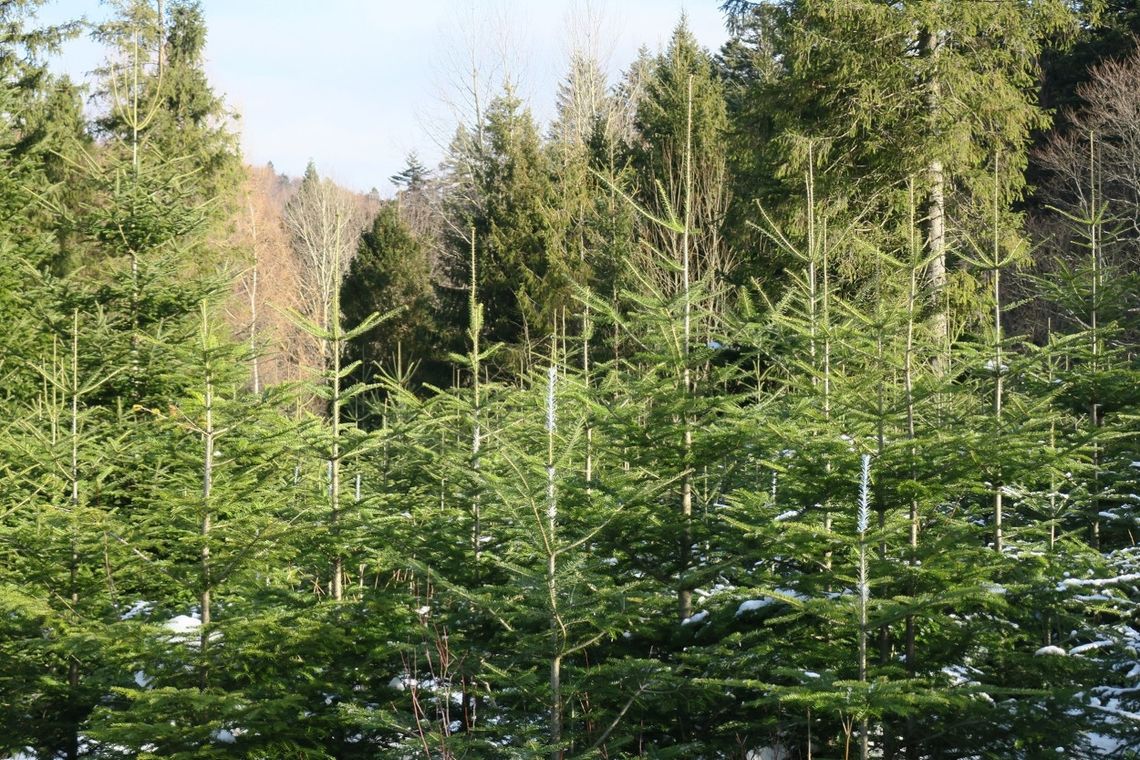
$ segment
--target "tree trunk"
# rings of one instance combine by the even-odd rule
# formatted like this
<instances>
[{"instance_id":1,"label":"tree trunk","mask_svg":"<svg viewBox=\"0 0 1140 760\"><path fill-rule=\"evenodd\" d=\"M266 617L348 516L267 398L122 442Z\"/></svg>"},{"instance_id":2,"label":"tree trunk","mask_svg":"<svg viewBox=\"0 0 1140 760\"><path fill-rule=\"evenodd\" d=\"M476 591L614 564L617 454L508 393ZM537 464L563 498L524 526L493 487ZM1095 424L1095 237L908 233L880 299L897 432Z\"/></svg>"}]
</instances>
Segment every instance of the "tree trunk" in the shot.
<instances>
[{"instance_id":1,"label":"tree trunk","mask_svg":"<svg viewBox=\"0 0 1140 760\"><path fill-rule=\"evenodd\" d=\"M910 477L913 482L917 482L917 472L915 464L917 460L914 385L914 340L918 287L917 278L921 252L915 239L913 185L912 183L910 200L911 218L910 274L907 301L907 328L904 361L904 385L906 412L907 436L909 443ZM907 591L913 599L917 591L915 574L918 563L919 507L917 500L912 496L909 511L909 538L908 542L910 570L911 576ZM905 621L905 654L908 677L914 678L917 672L916 627L914 614L907 614ZM914 718L908 715L906 722L906 760L917 760L919 747Z\"/></svg>"},{"instance_id":2,"label":"tree trunk","mask_svg":"<svg viewBox=\"0 0 1140 760\"><path fill-rule=\"evenodd\" d=\"M931 300L933 309L932 324L934 335L939 348L934 361L935 371L941 373L948 369L946 356L949 340L949 326L945 290L947 282L946 240L945 229L945 179L943 162L937 158L931 158L927 164L926 246L929 259L928 270ZM927 115L932 125L940 107L941 91L940 82L932 72L927 81ZM920 45L921 54L933 61L938 57L938 32L928 29L921 32Z\"/></svg>"},{"instance_id":3,"label":"tree trunk","mask_svg":"<svg viewBox=\"0 0 1140 760\"><path fill-rule=\"evenodd\" d=\"M692 94L693 76L688 79L686 130L686 145L684 157L684 228L682 234L682 270L684 301L683 336L683 393L687 400L692 394L692 379L689 364L691 332L692 334L691 278L689 248L692 205L691 168ZM687 573L691 565L693 536L692 523L692 493L691 455L693 442L692 431L693 422L686 407L683 422L683 473L681 503L681 517L682 523L679 570L678 603L679 615L682 620L692 616L692 592L688 587Z\"/></svg>"},{"instance_id":4,"label":"tree trunk","mask_svg":"<svg viewBox=\"0 0 1140 760\"><path fill-rule=\"evenodd\" d=\"M550 665L550 683L551 697L549 720L549 730L551 746L550 760L561 760L563 754L561 750L563 718L561 671L562 659L565 646L563 627L559 617L557 578L557 539L558 515L555 485L554 437L556 426L556 395L557 370L553 360L548 371L546 406L547 452L546 465L547 487L546 537L547 567L547 580L550 610L551 643L553 648Z\"/></svg>"},{"instance_id":5,"label":"tree trunk","mask_svg":"<svg viewBox=\"0 0 1140 760\"><path fill-rule=\"evenodd\" d=\"M204 451L202 493L202 514L200 530L202 541L200 552L200 610L201 618L199 650L201 661L199 677L199 688L204 691L208 687L209 675L209 657L208 648L212 615L211 603L212 585L209 538L212 525L212 494L214 453L216 438L213 416L214 391L211 360L206 332L207 328L205 311L203 307L203 346L205 362L204 413L205 417L203 431Z\"/></svg>"},{"instance_id":6,"label":"tree trunk","mask_svg":"<svg viewBox=\"0 0 1140 760\"><path fill-rule=\"evenodd\" d=\"M254 394L261 394L261 384L257 341L258 319L258 306L257 301L259 272L258 267L259 261L256 219L251 199L247 202L250 219L253 257L253 262L250 285L248 289L250 308L250 318L249 337L251 365L251 381Z\"/></svg>"},{"instance_id":7,"label":"tree trunk","mask_svg":"<svg viewBox=\"0 0 1140 760\"><path fill-rule=\"evenodd\" d=\"M333 284L327 324L331 332L330 346L332 367L331 380L332 385L331 408L332 437L329 465L329 485L331 509L331 523L334 541L339 545L334 547L334 556L332 565L331 596L337 602L343 600L344 560L339 544L340 502L340 481L341 457L340 436L341 386L340 382L342 343L341 337L339 288L341 264L340 257L340 210L337 208L335 251L333 258Z\"/></svg>"}]
</instances>

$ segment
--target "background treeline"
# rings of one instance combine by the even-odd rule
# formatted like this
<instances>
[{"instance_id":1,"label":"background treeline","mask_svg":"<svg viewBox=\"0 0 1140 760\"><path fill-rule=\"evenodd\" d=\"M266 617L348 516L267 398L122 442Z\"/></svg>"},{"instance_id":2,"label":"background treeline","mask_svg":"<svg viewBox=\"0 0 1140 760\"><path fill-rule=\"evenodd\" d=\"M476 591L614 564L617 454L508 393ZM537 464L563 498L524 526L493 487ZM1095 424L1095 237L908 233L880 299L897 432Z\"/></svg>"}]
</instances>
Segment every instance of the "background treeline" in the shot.
<instances>
[{"instance_id":1,"label":"background treeline","mask_svg":"<svg viewBox=\"0 0 1140 760\"><path fill-rule=\"evenodd\" d=\"M680 22L664 50L643 53L612 83L587 44L573 52L553 123L539 126L509 81L469 89L472 107L436 168L410 157L391 200L347 192L311 167L299 181L242 165L227 111L202 74L205 25L196 2L125 0L95 34L108 53L89 98L44 61L78 25L46 29L34 21L35 0L0 1L0 677L0 754L24 758L244 757L255 758L1124 758L1140 756L1140 447L1137 442L1140 216L1140 15L1132 1L977 0L725 2L730 41L710 54Z\"/></svg>"}]
</instances>

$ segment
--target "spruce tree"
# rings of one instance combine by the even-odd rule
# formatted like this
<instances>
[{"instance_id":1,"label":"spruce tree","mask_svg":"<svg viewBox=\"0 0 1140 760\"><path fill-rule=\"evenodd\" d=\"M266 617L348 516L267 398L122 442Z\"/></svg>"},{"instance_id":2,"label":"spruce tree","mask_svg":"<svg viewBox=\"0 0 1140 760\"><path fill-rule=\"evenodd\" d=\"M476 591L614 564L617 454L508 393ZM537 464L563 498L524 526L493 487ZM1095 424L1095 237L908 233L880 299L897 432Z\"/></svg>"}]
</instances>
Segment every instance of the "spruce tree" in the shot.
<instances>
[{"instance_id":1,"label":"spruce tree","mask_svg":"<svg viewBox=\"0 0 1140 760\"><path fill-rule=\"evenodd\" d=\"M438 356L434 292L431 279L431 264L425 247L400 218L396 204L385 203L360 239L360 247L348 268L341 286L340 298L345 319L350 324L360 323L369 313L401 309L401 318L384 329L365 333L349 345L349 359L361 361L361 380L367 382L386 373L402 378L425 377L416 367L432 361L429 378L436 380Z\"/></svg>"}]
</instances>

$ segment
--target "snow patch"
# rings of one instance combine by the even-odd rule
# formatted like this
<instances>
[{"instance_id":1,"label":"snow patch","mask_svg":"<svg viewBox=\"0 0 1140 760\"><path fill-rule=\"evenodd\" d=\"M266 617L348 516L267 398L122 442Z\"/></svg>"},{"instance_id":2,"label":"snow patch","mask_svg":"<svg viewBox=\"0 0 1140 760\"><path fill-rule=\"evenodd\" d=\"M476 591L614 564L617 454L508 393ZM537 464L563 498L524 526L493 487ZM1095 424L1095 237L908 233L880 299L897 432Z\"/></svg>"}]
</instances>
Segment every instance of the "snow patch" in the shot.
<instances>
[{"instance_id":1,"label":"snow patch","mask_svg":"<svg viewBox=\"0 0 1140 760\"><path fill-rule=\"evenodd\" d=\"M1076 655L1101 648L1105 647L1112 646L1114 642L1107 640L1100 640L1070 648L1069 654Z\"/></svg>"},{"instance_id":2,"label":"snow patch","mask_svg":"<svg viewBox=\"0 0 1140 760\"><path fill-rule=\"evenodd\" d=\"M698 624L704 622L709 616L708 610L704 610L684 619L681 623L682 626L687 626L693 624Z\"/></svg>"},{"instance_id":3,"label":"snow patch","mask_svg":"<svg viewBox=\"0 0 1140 760\"><path fill-rule=\"evenodd\" d=\"M131 607L120 615L120 620L128 620L137 618L150 612L154 606L153 602L139 600L135 602Z\"/></svg>"},{"instance_id":4,"label":"snow patch","mask_svg":"<svg viewBox=\"0 0 1140 760\"><path fill-rule=\"evenodd\" d=\"M1103 578L1091 578L1085 579L1067 578L1063 581L1057 584L1056 590L1060 592L1070 588L1081 587L1102 587L1125 583L1135 582L1140 581L1140 573L1133 573L1113 577Z\"/></svg>"},{"instance_id":5,"label":"snow patch","mask_svg":"<svg viewBox=\"0 0 1140 760\"><path fill-rule=\"evenodd\" d=\"M213 732L213 737L214 741L224 744L232 744L236 743L236 737L234 733L228 729L222 728Z\"/></svg>"},{"instance_id":6,"label":"snow patch","mask_svg":"<svg viewBox=\"0 0 1140 760\"><path fill-rule=\"evenodd\" d=\"M178 615L166 621L162 626L171 633L169 640L175 643L182 643L194 646L199 645L198 631L201 626L201 621L196 613L192 615ZM218 634L215 632L211 639Z\"/></svg>"},{"instance_id":7,"label":"snow patch","mask_svg":"<svg viewBox=\"0 0 1140 760\"><path fill-rule=\"evenodd\" d=\"M776 600L767 597L760 599L752 599L744 601L739 606L736 615L738 617L745 613L766 607L772 604Z\"/></svg>"},{"instance_id":8,"label":"snow patch","mask_svg":"<svg viewBox=\"0 0 1140 760\"><path fill-rule=\"evenodd\" d=\"M739 605L736 615L738 617L747 612L761 609L773 604L790 599L798 601L807 601L809 597L792 589L782 588L777 588L773 592L778 595L778 598L770 597L764 597L757 599L746 600Z\"/></svg>"}]
</instances>

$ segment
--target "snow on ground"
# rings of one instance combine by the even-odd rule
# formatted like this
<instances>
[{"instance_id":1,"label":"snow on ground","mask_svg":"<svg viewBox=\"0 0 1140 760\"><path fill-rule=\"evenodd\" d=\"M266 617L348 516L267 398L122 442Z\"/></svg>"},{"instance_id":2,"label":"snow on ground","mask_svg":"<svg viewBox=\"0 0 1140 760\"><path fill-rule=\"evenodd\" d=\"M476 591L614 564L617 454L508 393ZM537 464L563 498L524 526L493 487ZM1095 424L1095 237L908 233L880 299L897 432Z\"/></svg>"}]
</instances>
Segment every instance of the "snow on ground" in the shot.
<instances>
[{"instance_id":1,"label":"snow on ground","mask_svg":"<svg viewBox=\"0 0 1140 760\"><path fill-rule=\"evenodd\" d=\"M1087 733L1085 735L1090 745L1090 748L1101 752L1103 756L1107 757L1113 753L1119 752L1126 747L1122 740L1102 734L1096 733Z\"/></svg>"}]
</instances>

